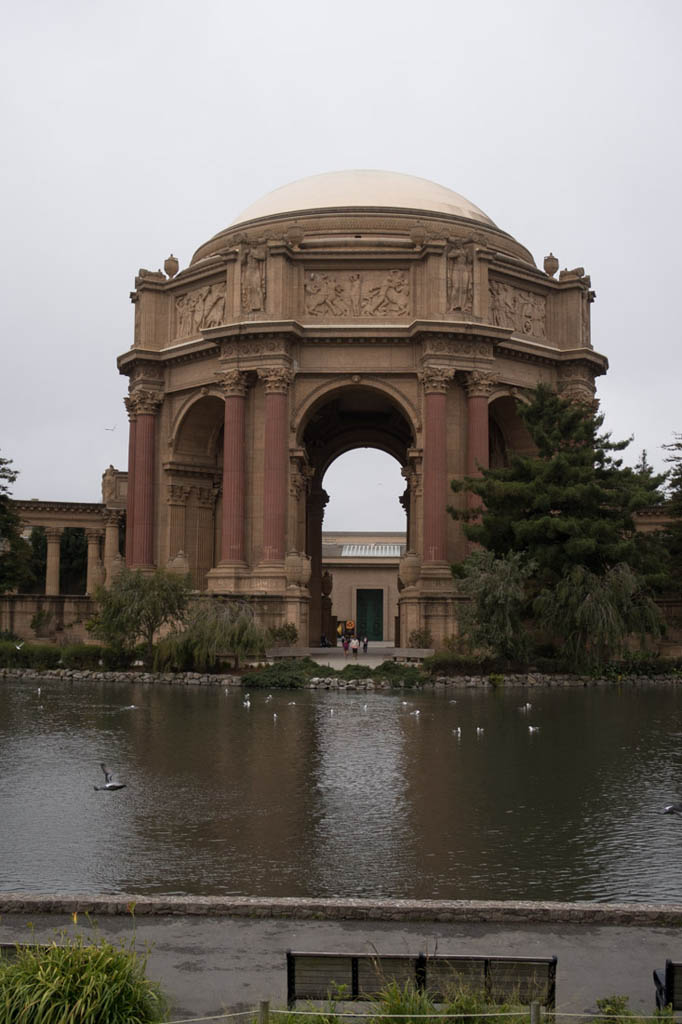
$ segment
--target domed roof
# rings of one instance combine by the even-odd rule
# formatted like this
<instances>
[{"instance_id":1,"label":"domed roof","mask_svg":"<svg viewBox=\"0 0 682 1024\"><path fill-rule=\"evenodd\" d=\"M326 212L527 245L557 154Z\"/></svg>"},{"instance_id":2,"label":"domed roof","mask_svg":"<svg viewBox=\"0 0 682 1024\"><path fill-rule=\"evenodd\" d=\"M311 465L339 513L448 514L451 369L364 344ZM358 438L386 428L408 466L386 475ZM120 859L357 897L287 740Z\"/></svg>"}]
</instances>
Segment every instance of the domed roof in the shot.
<instances>
[{"instance_id":1,"label":"domed roof","mask_svg":"<svg viewBox=\"0 0 682 1024\"><path fill-rule=\"evenodd\" d=\"M439 213L475 221L495 228L494 223L483 211L458 193L429 180L401 173L375 170L352 170L319 174L305 178L275 189L247 208L233 222L232 226L257 219L291 213L323 209L372 208L403 209Z\"/></svg>"}]
</instances>

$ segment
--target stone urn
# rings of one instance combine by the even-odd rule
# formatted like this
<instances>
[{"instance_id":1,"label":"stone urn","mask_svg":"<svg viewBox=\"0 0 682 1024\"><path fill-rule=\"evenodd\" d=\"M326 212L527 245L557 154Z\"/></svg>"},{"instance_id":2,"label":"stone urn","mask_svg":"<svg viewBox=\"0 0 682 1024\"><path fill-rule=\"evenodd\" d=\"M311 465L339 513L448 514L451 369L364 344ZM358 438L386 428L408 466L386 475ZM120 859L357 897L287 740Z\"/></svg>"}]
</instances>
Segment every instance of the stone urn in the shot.
<instances>
[{"instance_id":1,"label":"stone urn","mask_svg":"<svg viewBox=\"0 0 682 1024\"><path fill-rule=\"evenodd\" d=\"M287 586L299 586L303 587L307 586L311 576L311 558L302 552L294 551L289 551L286 556L284 565L287 582Z\"/></svg>"},{"instance_id":2,"label":"stone urn","mask_svg":"<svg viewBox=\"0 0 682 1024\"><path fill-rule=\"evenodd\" d=\"M415 585L420 576L421 566L421 556L416 552L408 550L399 562L399 577L402 581L405 587L409 587Z\"/></svg>"},{"instance_id":3,"label":"stone urn","mask_svg":"<svg viewBox=\"0 0 682 1024\"><path fill-rule=\"evenodd\" d=\"M164 268L165 272L169 278L173 278L177 273L179 269L179 260L172 254L164 261Z\"/></svg>"},{"instance_id":4,"label":"stone urn","mask_svg":"<svg viewBox=\"0 0 682 1024\"><path fill-rule=\"evenodd\" d=\"M544 258L544 262L543 264L545 272L551 277L555 275L559 267L559 260L550 251L550 254Z\"/></svg>"},{"instance_id":5,"label":"stone urn","mask_svg":"<svg viewBox=\"0 0 682 1024\"><path fill-rule=\"evenodd\" d=\"M323 597L329 597L332 591L333 585L333 577L329 570L325 569L321 577L321 592Z\"/></svg>"}]
</instances>

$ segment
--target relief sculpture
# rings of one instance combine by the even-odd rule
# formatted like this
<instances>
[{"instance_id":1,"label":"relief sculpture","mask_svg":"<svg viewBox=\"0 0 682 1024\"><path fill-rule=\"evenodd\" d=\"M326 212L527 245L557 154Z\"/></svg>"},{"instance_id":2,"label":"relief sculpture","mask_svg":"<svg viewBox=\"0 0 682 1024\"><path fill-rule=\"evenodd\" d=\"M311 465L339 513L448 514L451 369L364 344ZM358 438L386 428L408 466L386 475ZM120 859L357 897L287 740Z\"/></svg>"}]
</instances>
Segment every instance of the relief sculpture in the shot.
<instances>
[{"instance_id":1,"label":"relief sculpture","mask_svg":"<svg viewBox=\"0 0 682 1024\"><path fill-rule=\"evenodd\" d=\"M245 247L242 253L241 262L241 299L243 312L255 312L264 310L266 289L265 270L266 252L264 247L260 246Z\"/></svg>"},{"instance_id":2,"label":"relief sculpture","mask_svg":"<svg viewBox=\"0 0 682 1024\"><path fill-rule=\"evenodd\" d=\"M304 286L304 297L305 311L310 317L338 317L349 316L378 318L391 317L400 317L408 315L410 290L406 272L396 269L386 271L344 272L333 273L317 271L306 272Z\"/></svg>"},{"instance_id":3,"label":"relief sculpture","mask_svg":"<svg viewBox=\"0 0 682 1024\"><path fill-rule=\"evenodd\" d=\"M175 300L176 320L176 338L186 338L195 336L203 329L217 326L224 322L225 298L225 283L220 283L200 288L180 296Z\"/></svg>"},{"instance_id":4,"label":"relief sculpture","mask_svg":"<svg viewBox=\"0 0 682 1024\"><path fill-rule=\"evenodd\" d=\"M546 337L546 298L534 292L515 288L502 282L492 280L489 284L491 317L494 324L528 336Z\"/></svg>"}]
</instances>

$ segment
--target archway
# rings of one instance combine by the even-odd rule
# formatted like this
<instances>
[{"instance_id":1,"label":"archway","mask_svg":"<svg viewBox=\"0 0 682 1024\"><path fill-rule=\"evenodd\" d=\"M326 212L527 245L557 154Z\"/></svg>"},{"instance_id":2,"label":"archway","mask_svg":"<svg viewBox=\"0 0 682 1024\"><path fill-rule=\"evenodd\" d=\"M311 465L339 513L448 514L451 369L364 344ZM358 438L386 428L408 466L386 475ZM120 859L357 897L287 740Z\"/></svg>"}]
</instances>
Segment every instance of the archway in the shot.
<instances>
[{"instance_id":1,"label":"archway","mask_svg":"<svg viewBox=\"0 0 682 1024\"><path fill-rule=\"evenodd\" d=\"M361 448L373 448L391 455L404 470L408 467L408 452L414 445L415 431L405 412L394 398L381 389L367 386L350 385L329 390L316 401L308 411L299 431L299 442L307 464L309 484L306 497L305 528L305 550L311 561L309 635L310 645L319 643L321 635L329 636L334 628L331 593L331 574L324 571L322 560L322 532L325 510L329 497L323 485L326 472L339 455ZM393 624L388 622L388 612L395 602L393 593L386 585L359 587L357 581L350 584L343 611L353 621L360 615L364 616L364 630L391 638ZM406 513L406 544L410 534L410 489L408 484L401 500ZM358 590L382 591L380 628L376 624L379 602L377 593L358 596ZM397 559L388 555L385 564L389 565L397 580ZM362 501L362 487L358 481L358 500Z\"/></svg>"}]
</instances>

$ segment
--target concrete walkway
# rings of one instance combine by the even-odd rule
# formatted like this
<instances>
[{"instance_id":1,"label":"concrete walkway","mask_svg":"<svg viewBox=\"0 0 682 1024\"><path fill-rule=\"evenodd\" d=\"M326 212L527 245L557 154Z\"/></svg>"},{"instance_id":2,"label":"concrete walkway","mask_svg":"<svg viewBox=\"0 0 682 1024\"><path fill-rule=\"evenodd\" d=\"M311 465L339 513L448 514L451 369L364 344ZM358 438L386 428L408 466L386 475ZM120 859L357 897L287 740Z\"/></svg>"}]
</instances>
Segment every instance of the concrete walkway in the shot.
<instances>
[{"instance_id":1,"label":"concrete walkway","mask_svg":"<svg viewBox=\"0 0 682 1024\"><path fill-rule=\"evenodd\" d=\"M653 1014L655 1003L652 972L669 958L682 960L682 930L678 927L626 926L558 923L512 924L437 922L314 921L299 919L192 916L139 917L102 915L96 919L96 932L112 941L135 939L138 950L150 949L147 976L159 981L173 1003L172 1020L256 1008L261 999L269 999L273 1007L284 1007L286 998L285 952L289 948L307 951L497 954L501 955L558 956L557 985L557 1010L573 1013L594 1011L597 999L612 994L628 995L631 1008L640 1014ZM50 941L60 929L72 934L75 930L69 915L4 913L0 919L0 941ZM87 924L80 914L77 927Z\"/></svg>"},{"instance_id":2,"label":"concrete walkway","mask_svg":"<svg viewBox=\"0 0 682 1024\"><path fill-rule=\"evenodd\" d=\"M311 648L303 653L322 666L331 667L337 670L343 669L344 665L356 662L372 669L392 658L396 650L393 645L383 642L374 642L369 645L367 654L364 654L361 647L355 659L349 650L347 656L341 645L330 648Z\"/></svg>"}]
</instances>

